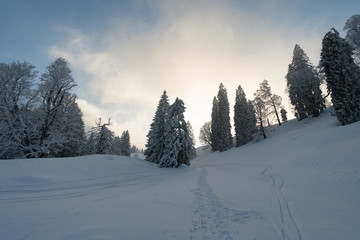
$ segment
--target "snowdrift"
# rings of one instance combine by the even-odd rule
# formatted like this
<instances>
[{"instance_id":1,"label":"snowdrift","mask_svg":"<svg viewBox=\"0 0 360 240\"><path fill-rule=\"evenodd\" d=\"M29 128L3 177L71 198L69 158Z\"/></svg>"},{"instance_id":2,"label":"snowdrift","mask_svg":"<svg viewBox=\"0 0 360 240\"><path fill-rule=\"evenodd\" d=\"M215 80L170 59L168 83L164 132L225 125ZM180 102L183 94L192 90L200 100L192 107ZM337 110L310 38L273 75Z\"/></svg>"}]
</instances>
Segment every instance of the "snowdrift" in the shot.
<instances>
[{"instance_id":1,"label":"snowdrift","mask_svg":"<svg viewBox=\"0 0 360 240\"><path fill-rule=\"evenodd\" d=\"M360 122L342 127L328 110L319 117L300 121L292 120L279 127L273 127L267 130L269 138L256 143L251 143L228 151L205 154L193 160L190 167L184 166L177 169L160 169L155 165L139 159L107 155L95 155L75 158L45 159L0 160L0 239L252 239L335 239L360 239Z\"/></svg>"}]
</instances>

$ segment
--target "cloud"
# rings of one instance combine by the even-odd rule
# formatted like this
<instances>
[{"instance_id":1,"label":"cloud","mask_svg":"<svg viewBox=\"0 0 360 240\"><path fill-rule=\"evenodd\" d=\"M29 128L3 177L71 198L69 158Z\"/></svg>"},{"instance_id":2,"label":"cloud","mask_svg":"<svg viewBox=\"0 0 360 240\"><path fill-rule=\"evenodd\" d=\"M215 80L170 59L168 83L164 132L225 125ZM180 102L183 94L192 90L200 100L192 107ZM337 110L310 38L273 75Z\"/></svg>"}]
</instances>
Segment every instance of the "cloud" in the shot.
<instances>
[{"instance_id":1,"label":"cloud","mask_svg":"<svg viewBox=\"0 0 360 240\"><path fill-rule=\"evenodd\" d=\"M262 80L268 79L274 93L282 95L284 104L288 103L284 91L286 86L284 77L287 71L287 66L291 60L293 48L296 42L301 45L311 58L318 53L322 38L317 32L310 29L307 24L288 28L282 19L276 18L268 12L266 19L262 12L247 11L226 1L198 1L187 5L176 1L155 1L159 12L150 25L137 17L112 19L112 25L104 35L100 36L65 27L59 27L57 31L62 31L68 37L64 43L52 46L48 51L52 57L62 56L69 60L80 78L78 88L87 88L86 94L79 94L81 98L96 102L96 106L82 103L84 115L93 117L97 114L89 112L102 112L101 108L107 108L103 114L110 114L113 119L130 131L136 144L144 146L145 138L159 99L163 90L167 90L172 101L177 97L182 98L187 108L186 117L192 124L196 135L203 123L210 120L210 115L212 99L217 93L219 83L223 82L228 91L231 109L233 106L235 91L240 83L250 99ZM264 11L273 11L280 6L266 5Z\"/></svg>"}]
</instances>

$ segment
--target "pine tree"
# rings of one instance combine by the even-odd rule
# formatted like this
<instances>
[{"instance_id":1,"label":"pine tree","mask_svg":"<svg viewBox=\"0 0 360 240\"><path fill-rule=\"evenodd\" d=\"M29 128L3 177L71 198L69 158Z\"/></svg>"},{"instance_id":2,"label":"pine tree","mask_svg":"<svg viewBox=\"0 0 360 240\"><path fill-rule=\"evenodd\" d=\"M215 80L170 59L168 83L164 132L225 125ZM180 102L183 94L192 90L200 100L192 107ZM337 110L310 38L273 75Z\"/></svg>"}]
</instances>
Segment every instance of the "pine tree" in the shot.
<instances>
[{"instance_id":1,"label":"pine tree","mask_svg":"<svg viewBox=\"0 0 360 240\"><path fill-rule=\"evenodd\" d=\"M322 67L326 77L327 86L328 92L331 92L332 101L338 120L344 125L360 120L360 69L354 62L352 55L353 49L345 40L340 37L338 32L334 29L332 29L323 38L320 63Z\"/></svg>"},{"instance_id":2,"label":"pine tree","mask_svg":"<svg viewBox=\"0 0 360 240\"><path fill-rule=\"evenodd\" d=\"M217 98L214 98L213 104L212 119L212 135L211 140L213 145L212 148L213 151L225 151L231 148L233 143L231 132L230 115L229 103L227 95L227 91L224 87L222 82L219 87Z\"/></svg>"},{"instance_id":3,"label":"pine tree","mask_svg":"<svg viewBox=\"0 0 360 240\"><path fill-rule=\"evenodd\" d=\"M108 128L111 124L111 119L109 118L107 123L102 123L102 119L100 117L96 122L96 126L92 128L92 133L94 137L95 141L95 146L94 153L97 154L109 154L113 153L111 151L114 137L114 133L110 130Z\"/></svg>"},{"instance_id":4,"label":"pine tree","mask_svg":"<svg viewBox=\"0 0 360 240\"><path fill-rule=\"evenodd\" d=\"M121 151L121 155L126 156L130 156L130 135L128 131L129 130L127 130L123 132L121 137L120 139Z\"/></svg>"},{"instance_id":5,"label":"pine tree","mask_svg":"<svg viewBox=\"0 0 360 240\"><path fill-rule=\"evenodd\" d=\"M186 122L189 135L189 136L191 140L192 144L190 152L190 160L194 159L197 156L195 147L196 143L196 141L193 129L191 123L188 121Z\"/></svg>"},{"instance_id":6,"label":"pine tree","mask_svg":"<svg viewBox=\"0 0 360 240\"><path fill-rule=\"evenodd\" d=\"M256 114L253 103L252 101L248 100L248 106L249 112L248 125L250 133L250 140L252 140L256 135L258 131L257 124Z\"/></svg>"},{"instance_id":7,"label":"pine tree","mask_svg":"<svg viewBox=\"0 0 360 240\"><path fill-rule=\"evenodd\" d=\"M177 98L173 104L169 107L166 124L165 141L165 146L164 153L161 159L159 166L168 168L179 167L181 164L190 165L190 159L193 153L193 143L190 137L186 122L184 118L185 107L183 101Z\"/></svg>"},{"instance_id":8,"label":"pine tree","mask_svg":"<svg viewBox=\"0 0 360 240\"><path fill-rule=\"evenodd\" d=\"M236 147L238 147L245 144L249 142L251 138L251 131L249 123L250 123L249 119L250 117L249 106L246 97L246 95L241 86L239 85L236 91L236 94L234 110L234 123L235 133L236 143Z\"/></svg>"},{"instance_id":9,"label":"pine tree","mask_svg":"<svg viewBox=\"0 0 360 240\"><path fill-rule=\"evenodd\" d=\"M310 115L317 117L325 108L325 101L322 96L322 92L320 88L321 82L319 75L315 70L305 52L299 45L295 45L292 61L288 68L288 74L286 75L287 83L287 90L289 94L290 101L296 111L295 115L296 115L300 121Z\"/></svg>"},{"instance_id":10,"label":"pine tree","mask_svg":"<svg viewBox=\"0 0 360 240\"><path fill-rule=\"evenodd\" d=\"M360 14L356 14L352 16L346 21L346 22L343 30L347 32L346 33L345 39L353 48L353 52L354 62L358 65L360 65Z\"/></svg>"},{"instance_id":11,"label":"pine tree","mask_svg":"<svg viewBox=\"0 0 360 240\"><path fill-rule=\"evenodd\" d=\"M213 101L211 117L211 135L210 135L212 151L218 151L219 149L219 138L220 132L219 113L218 100L215 96L213 100Z\"/></svg>"},{"instance_id":12,"label":"pine tree","mask_svg":"<svg viewBox=\"0 0 360 240\"><path fill-rule=\"evenodd\" d=\"M167 113L169 105L168 97L165 90L164 91L158 104L156 112L152 123L151 123L149 132L147 136L148 140L146 146L144 154L146 156L146 160L155 163L159 163L163 155L165 147L165 132Z\"/></svg>"}]
</instances>

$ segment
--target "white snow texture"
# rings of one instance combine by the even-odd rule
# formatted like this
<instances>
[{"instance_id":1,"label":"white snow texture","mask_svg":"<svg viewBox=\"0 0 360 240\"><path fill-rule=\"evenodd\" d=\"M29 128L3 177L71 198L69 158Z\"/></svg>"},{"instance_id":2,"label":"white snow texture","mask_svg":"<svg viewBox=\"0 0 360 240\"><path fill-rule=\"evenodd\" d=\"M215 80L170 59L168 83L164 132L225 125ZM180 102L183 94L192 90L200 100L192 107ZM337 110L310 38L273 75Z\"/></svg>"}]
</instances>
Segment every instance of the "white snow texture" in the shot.
<instances>
[{"instance_id":1,"label":"white snow texture","mask_svg":"<svg viewBox=\"0 0 360 240\"><path fill-rule=\"evenodd\" d=\"M307 239L346 240L360 240L360 122L341 127L328 110L317 118L309 118L302 121L292 120L279 127L267 128L268 138L258 143L252 143L223 152L205 154L193 160L190 167L182 166L177 169L164 169L146 161L139 159L108 155L96 155L74 158L7 160L0 160L0 239L6 240L55 239L230 239L303 240Z\"/></svg>"}]
</instances>

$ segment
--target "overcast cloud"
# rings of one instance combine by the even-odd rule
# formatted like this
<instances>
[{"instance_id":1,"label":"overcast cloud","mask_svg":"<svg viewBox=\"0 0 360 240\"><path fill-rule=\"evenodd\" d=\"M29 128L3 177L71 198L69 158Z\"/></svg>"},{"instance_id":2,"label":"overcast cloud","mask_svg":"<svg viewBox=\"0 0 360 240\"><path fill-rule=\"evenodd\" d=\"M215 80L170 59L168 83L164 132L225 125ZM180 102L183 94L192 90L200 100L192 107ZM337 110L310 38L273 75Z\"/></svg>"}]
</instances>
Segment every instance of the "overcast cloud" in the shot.
<instances>
[{"instance_id":1,"label":"overcast cloud","mask_svg":"<svg viewBox=\"0 0 360 240\"><path fill-rule=\"evenodd\" d=\"M185 115L192 125L197 136L202 123L210 120L212 99L217 93L219 83L223 82L228 91L231 111L234 105L235 91L239 83L244 89L248 98L252 98L261 81L268 79L273 92L283 96L283 105L288 107L288 100L285 94L287 66L291 62L293 47L297 43L304 49L316 66L324 32L319 31L317 24L307 20L296 19L297 15L296 9L284 6L282 1L261 2L261 9L255 12L251 7L242 9L235 5L234 1L189 1L151 1L159 12L150 23L135 17L124 17L112 18L108 29L104 29L101 33L87 32L65 26L55 26L54 30L64 34L65 40L49 47L49 55L53 58L61 56L69 61L75 73L78 84L79 105L81 106L87 125L94 123L98 115L104 118L112 117L115 131L119 136L123 130L129 130L132 143L144 148L148 130L163 90L167 90L171 103L178 97L183 99L187 108Z\"/></svg>"}]
</instances>

